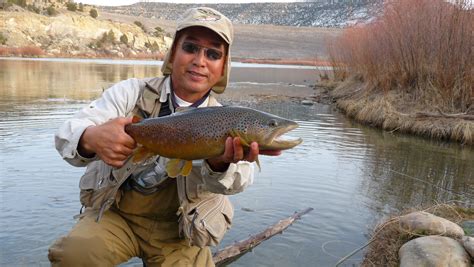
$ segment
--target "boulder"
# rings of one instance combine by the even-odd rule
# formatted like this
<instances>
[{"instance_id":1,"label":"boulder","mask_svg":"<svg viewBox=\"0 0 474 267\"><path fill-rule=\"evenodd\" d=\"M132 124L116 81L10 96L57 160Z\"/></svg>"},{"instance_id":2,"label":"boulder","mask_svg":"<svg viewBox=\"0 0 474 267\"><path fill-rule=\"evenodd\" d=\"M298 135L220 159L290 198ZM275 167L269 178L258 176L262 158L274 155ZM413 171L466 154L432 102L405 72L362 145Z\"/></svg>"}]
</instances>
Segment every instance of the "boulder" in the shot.
<instances>
[{"instance_id":1,"label":"boulder","mask_svg":"<svg viewBox=\"0 0 474 267\"><path fill-rule=\"evenodd\" d=\"M464 236L462 239L462 243L465 249L474 260L474 237Z\"/></svg>"},{"instance_id":2,"label":"boulder","mask_svg":"<svg viewBox=\"0 0 474 267\"><path fill-rule=\"evenodd\" d=\"M464 230L458 225L448 220L434 215L426 212L420 211L422 212L414 212L400 217L400 228L405 231L417 235L440 235L447 236L455 238L461 238L464 234Z\"/></svg>"},{"instance_id":3,"label":"boulder","mask_svg":"<svg viewBox=\"0 0 474 267\"><path fill-rule=\"evenodd\" d=\"M469 256L461 244L452 238L440 236L426 236L424 237L416 238L404 244L399 251L400 267L413 267L446 266L469 267L471 266Z\"/></svg>"}]
</instances>

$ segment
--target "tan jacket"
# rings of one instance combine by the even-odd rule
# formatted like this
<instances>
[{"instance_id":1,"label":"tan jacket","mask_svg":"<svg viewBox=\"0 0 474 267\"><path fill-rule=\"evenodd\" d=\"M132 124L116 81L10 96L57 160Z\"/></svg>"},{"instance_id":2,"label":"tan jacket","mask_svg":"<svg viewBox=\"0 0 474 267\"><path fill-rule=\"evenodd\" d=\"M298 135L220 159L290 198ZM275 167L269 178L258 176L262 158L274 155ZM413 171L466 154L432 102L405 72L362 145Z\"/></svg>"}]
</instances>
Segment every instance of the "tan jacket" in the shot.
<instances>
[{"instance_id":1,"label":"tan jacket","mask_svg":"<svg viewBox=\"0 0 474 267\"><path fill-rule=\"evenodd\" d=\"M88 127L94 125L99 125L111 119L122 116L129 117L144 111L148 117L155 117L159 112L161 103L165 101L170 91L169 78L139 79L131 79L118 83L105 91L101 98L94 101L61 126L55 137L56 148L65 160L75 166L87 166L86 172L81 178L79 186L81 190L81 202L85 207L99 210L98 221L105 210L109 209L114 202L118 202L120 198L120 187L130 174L137 170L138 166L128 160L123 167L116 169L106 164L97 158L84 158L77 151L78 142L84 130ZM190 175L186 177L178 177L178 190L180 194L180 201L199 202L216 194L234 194L242 191L253 182L253 165L248 162L240 162L236 164L231 164L227 171L223 173L213 172L204 160L193 162L193 169ZM220 105L211 94L208 100L200 106L216 106Z\"/></svg>"}]
</instances>

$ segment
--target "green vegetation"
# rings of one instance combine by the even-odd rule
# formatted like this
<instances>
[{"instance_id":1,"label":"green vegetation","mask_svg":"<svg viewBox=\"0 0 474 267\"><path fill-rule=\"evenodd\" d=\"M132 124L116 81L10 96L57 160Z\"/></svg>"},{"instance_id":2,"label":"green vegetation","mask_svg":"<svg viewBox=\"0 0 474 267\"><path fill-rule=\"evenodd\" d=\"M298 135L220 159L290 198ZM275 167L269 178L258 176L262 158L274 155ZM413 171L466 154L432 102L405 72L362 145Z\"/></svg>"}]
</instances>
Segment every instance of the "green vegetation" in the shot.
<instances>
[{"instance_id":1,"label":"green vegetation","mask_svg":"<svg viewBox=\"0 0 474 267\"><path fill-rule=\"evenodd\" d=\"M5 45L8 40L7 37L4 36L2 32L0 32L0 45Z\"/></svg>"},{"instance_id":2,"label":"green vegetation","mask_svg":"<svg viewBox=\"0 0 474 267\"><path fill-rule=\"evenodd\" d=\"M94 48L104 48L108 45L112 45L115 44L115 35L112 29L107 32L104 32L101 38L95 42L89 45L89 47Z\"/></svg>"},{"instance_id":3,"label":"green vegetation","mask_svg":"<svg viewBox=\"0 0 474 267\"><path fill-rule=\"evenodd\" d=\"M67 10L75 12L76 10L77 12L77 4L73 2L69 2L66 4Z\"/></svg>"},{"instance_id":4,"label":"green vegetation","mask_svg":"<svg viewBox=\"0 0 474 267\"><path fill-rule=\"evenodd\" d=\"M93 18L97 18L98 16L98 11L96 9L92 8L89 12L90 16Z\"/></svg>"},{"instance_id":5,"label":"green vegetation","mask_svg":"<svg viewBox=\"0 0 474 267\"><path fill-rule=\"evenodd\" d=\"M157 52L160 51L159 46L156 41L152 43L148 42L145 43L145 47L149 49L153 52Z\"/></svg>"},{"instance_id":6,"label":"green vegetation","mask_svg":"<svg viewBox=\"0 0 474 267\"><path fill-rule=\"evenodd\" d=\"M138 26L145 32L146 32L146 29L144 25L139 21L134 21L134 24Z\"/></svg>"},{"instance_id":7,"label":"green vegetation","mask_svg":"<svg viewBox=\"0 0 474 267\"><path fill-rule=\"evenodd\" d=\"M84 5L81 3L79 3L78 11L80 12L84 12Z\"/></svg>"},{"instance_id":8,"label":"green vegetation","mask_svg":"<svg viewBox=\"0 0 474 267\"><path fill-rule=\"evenodd\" d=\"M128 39L127 35L123 34L122 36L121 34L120 41L120 42L126 45L128 45Z\"/></svg>"},{"instance_id":9,"label":"green vegetation","mask_svg":"<svg viewBox=\"0 0 474 267\"><path fill-rule=\"evenodd\" d=\"M31 11L32 12L36 12L34 13L40 14L40 12L41 10L37 7L34 5L27 5L27 10Z\"/></svg>"},{"instance_id":10,"label":"green vegetation","mask_svg":"<svg viewBox=\"0 0 474 267\"><path fill-rule=\"evenodd\" d=\"M50 16L54 16L58 14L58 11L53 7L55 6L50 5L52 6L49 6L46 10L47 14Z\"/></svg>"},{"instance_id":11,"label":"green vegetation","mask_svg":"<svg viewBox=\"0 0 474 267\"><path fill-rule=\"evenodd\" d=\"M157 26L156 28L155 26L155 32L152 34L156 37L159 37L164 35L165 33L165 32L161 27Z\"/></svg>"},{"instance_id":12,"label":"green vegetation","mask_svg":"<svg viewBox=\"0 0 474 267\"><path fill-rule=\"evenodd\" d=\"M27 6L26 0L8 0L7 2L11 4L14 4L20 6L24 8Z\"/></svg>"}]
</instances>

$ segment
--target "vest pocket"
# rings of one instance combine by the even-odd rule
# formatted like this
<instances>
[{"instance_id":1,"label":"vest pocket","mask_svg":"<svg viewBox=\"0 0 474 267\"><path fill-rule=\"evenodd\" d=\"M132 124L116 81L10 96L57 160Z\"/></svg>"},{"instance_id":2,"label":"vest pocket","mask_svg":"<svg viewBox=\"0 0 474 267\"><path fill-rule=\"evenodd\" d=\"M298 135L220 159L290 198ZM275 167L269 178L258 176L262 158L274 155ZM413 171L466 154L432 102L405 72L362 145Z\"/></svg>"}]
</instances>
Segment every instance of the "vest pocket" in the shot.
<instances>
[{"instance_id":1,"label":"vest pocket","mask_svg":"<svg viewBox=\"0 0 474 267\"><path fill-rule=\"evenodd\" d=\"M199 202L193 203L185 202L178 210L179 220L180 234L188 240L190 244L201 247L217 245L222 239L227 230L231 227L234 212L233 207L227 196L216 194Z\"/></svg>"},{"instance_id":2,"label":"vest pocket","mask_svg":"<svg viewBox=\"0 0 474 267\"><path fill-rule=\"evenodd\" d=\"M101 161L94 161L88 165L85 173L81 178L79 183L80 191L80 201L83 206L88 207L98 208L103 201L102 201L104 197L111 187L111 184L117 183L111 174L112 168L103 162Z\"/></svg>"}]
</instances>

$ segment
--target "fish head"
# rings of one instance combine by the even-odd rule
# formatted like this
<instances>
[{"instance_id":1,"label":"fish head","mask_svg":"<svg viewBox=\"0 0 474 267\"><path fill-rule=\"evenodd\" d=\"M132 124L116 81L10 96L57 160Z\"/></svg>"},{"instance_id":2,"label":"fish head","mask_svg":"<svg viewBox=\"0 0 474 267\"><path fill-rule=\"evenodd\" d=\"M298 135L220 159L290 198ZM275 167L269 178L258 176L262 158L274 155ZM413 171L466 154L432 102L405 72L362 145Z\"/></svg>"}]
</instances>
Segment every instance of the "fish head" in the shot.
<instances>
[{"instance_id":1,"label":"fish head","mask_svg":"<svg viewBox=\"0 0 474 267\"><path fill-rule=\"evenodd\" d=\"M258 143L261 150L283 150L292 148L303 142L301 138L291 138L283 135L299 126L297 122L271 114L259 111L257 111L253 114L249 114L245 128L245 134L239 136L244 139L245 142L249 144L254 141Z\"/></svg>"}]
</instances>

